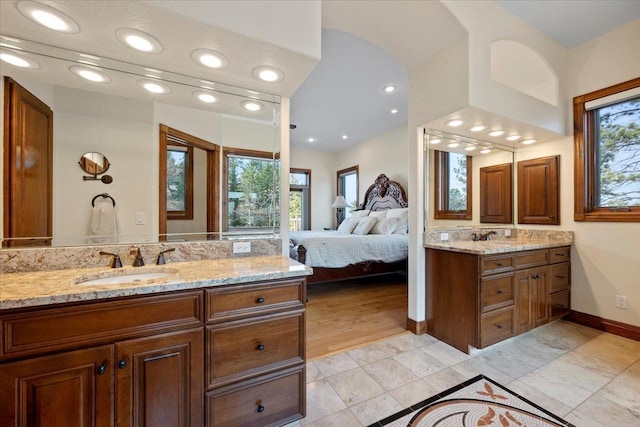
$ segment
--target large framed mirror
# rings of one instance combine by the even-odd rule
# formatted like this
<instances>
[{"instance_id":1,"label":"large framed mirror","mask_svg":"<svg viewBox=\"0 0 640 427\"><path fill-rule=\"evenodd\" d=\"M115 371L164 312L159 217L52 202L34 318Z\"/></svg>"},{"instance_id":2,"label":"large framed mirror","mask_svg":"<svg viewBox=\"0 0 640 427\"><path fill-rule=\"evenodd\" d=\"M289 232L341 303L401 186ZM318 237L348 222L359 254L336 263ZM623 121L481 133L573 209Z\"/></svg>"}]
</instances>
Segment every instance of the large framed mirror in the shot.
<instances>
[{"instance_id":1,"label":"large framed mirror","mask_svg":"<svg viewBox=\"0 0 640 427\"><path fill-rule=\"evenodd\" d=\"M512 208L513 204L513 175L514 149L494 143L426 129L424 134L425 176L425 224L428 229L460 227L478 227L490 225L513 226Z\"/></svg>"},{"instance_id":2,"label":"large framed mirror","mask_svg":"<svg viewBox=\"0 0 640 427\"><path fill-rule=\"evenodd\" d=\"M6 88L5 77L9 77L24 89L49 107L52 112L52 150L43 160L51 161L51 188L50 215L40 221L50 221L52 226L38 227L36 234L12 236L3 225L3 246L71 246L91 244L87 236L93 197L106 189L102 181L82 181L82 171L76 165L82 153L100 152L110 160L109 174L114 178L107 191L117 201L118 229L117 243L144 243L165 240L193 240L228 237L220 225L223 216L221 197L225 190L222 178L221 152L225 149L252 150L268 153L275 167L266 179L274 193L279 195L279 172L280 130L279 126L280 100L277 96L102 58L22 40L0 36L3 52L13 53L36 61L40 65L37 69L23 68L3 63L0 72L2 93ZM191 136L202 143L193 153L193 212L171 217L159 207L167 204L160 193L166 194L166 186L161 185L161 162L166 169L166 155L161 159L161 125ZM273 196L268 207L272 221L255 228L243 227L242 235L278 236L279 200ZM110 83L97 83L81 79L69 70L80 65L109 76ZM169 89L165 94L151 93L142 89L143 80ZM215 157L199 161L197 150L217 152ZM38 190L23 181L24 193L38 194ZM11 136L10 121L3 120L4 137ZM5 208L2 220L6 225L14 216ZM8 161L6 148L3 164L3 177ZM248 102L259 107L252 110L244 107ZM197 196L204 185L206 196ZM2 191L6 206L8 194ZM198 164L202 170L211 170L201 175ZM160 224L167 221L163 229Z\"/></svg>"}]
</instances>

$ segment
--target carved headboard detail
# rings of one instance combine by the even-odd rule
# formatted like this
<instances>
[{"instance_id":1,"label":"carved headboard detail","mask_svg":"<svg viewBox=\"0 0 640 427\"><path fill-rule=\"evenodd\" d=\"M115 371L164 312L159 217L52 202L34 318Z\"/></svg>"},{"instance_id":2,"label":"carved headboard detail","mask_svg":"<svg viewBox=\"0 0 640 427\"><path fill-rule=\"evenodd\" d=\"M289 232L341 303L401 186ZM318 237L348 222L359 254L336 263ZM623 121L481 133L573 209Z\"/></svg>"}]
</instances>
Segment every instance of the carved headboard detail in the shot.
<instances>
[{"instance_id":1,"label":"carved headboard detail","mask_svg":"<svg viewBox=\"0 0 640 427\"><path fill-rule=\"evenodd\" d=\"M407 208L408 204L405 190L400 184L395 181L391 180L384 174L380 174L372 185L367 190L364 196L364 202L359 206L358 210L367 209L375 211L397 208Z\"/></svg>"}]
</instances>

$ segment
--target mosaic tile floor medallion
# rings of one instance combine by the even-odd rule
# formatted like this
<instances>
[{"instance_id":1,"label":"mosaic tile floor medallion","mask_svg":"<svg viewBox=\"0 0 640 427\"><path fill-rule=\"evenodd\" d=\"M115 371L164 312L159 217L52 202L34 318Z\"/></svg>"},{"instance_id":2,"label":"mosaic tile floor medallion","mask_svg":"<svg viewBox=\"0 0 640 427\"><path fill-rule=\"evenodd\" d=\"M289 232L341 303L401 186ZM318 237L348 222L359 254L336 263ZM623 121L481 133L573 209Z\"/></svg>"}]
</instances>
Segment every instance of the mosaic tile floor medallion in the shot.
<instances>
[{"instance_id":1,"label":"mosaic tile floor medallion","mask_svg":"<svg viewBox=\"0 0 640 427\"><path fill-rule=\"evenodd\" d=\"M570 423L549 412L532 402L522 397L487 377L480 375L373 424L369 427L391 426L396 427L468 427L490 426L511 427L575 427Z\"/></svg>"}]
</instances>

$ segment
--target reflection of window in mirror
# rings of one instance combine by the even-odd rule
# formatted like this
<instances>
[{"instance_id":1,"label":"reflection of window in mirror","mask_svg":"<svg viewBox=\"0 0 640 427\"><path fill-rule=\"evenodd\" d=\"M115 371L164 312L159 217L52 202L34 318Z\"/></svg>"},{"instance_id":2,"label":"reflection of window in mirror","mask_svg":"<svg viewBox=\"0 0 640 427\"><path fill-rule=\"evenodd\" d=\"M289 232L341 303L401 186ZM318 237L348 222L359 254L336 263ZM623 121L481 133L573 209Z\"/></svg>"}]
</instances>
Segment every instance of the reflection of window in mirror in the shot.
<instances>
[{"instance_id":1,"label":"reflection of window in mirror","mask_svg":"<svg viewBox=\"0 0 640 427\"><path fill-rule=\"evenodd\" d=\"M174 220L186 220L193 219L193 147L177 144L169 143L167 147L167 196L166 200L167 212L167 219Z\"/></svg>"},{"instance_id":2,"label":"reflection of window in mirror","mask_svg":"<svg viewBox=\"0 0 640 427\"><path fill-rule=\"evenodd\" d=\"M311 221L310 208L311 174L311 170L307 169L303 169L291 168L289 176L290 189L289 206L289 231L310 230Z\"/></svg>"},{"instance_id":3,"label":"reflection of window in mirror","mask_svg":"<svg viewBox=\"0 0 640 427\"><path fill-rule=\"evenodd\" d=\"M435 206L434 219L459 219L472 220L472 157L457 153L434 150Z\"/></svg>"},{"instance_id":4,"label":"reflection of window in mirror","mask_svg":"<svg viewBox=\"0 0 640 427\"><path fill-rule=\"evenodd\" d=\"M359 169L357 165L352 167L340 170L337 173L337 195L342 195L349 207L338 212L338 223L342 222L347 217L351 216L351 211L358 206L358 191Z\"/></svg>"},{"instance_id":5,"label":"reflection of window in mirror","mask_svg":"<svg viewBox=\"0 0 640 427\"><path fill-rule=\"evenodd\" d=\"M225 147L223 151L224 161L224 169L223 210L223 222L225 231L238 231L246 229L273 228L279 225L278 207L279 203L279 162L272 152L231 148Z\"/></svg>"}]
</instances>

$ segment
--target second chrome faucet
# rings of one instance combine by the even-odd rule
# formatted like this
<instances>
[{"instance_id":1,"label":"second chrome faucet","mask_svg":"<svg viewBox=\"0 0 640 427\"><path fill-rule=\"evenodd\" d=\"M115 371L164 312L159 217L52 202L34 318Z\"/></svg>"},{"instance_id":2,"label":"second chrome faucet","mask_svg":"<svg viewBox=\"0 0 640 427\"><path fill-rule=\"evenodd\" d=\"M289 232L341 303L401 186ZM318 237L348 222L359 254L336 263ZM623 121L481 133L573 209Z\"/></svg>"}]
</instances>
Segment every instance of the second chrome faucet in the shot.
<instances>
[{"instance_id":1,"label":"second chrome faucet","mask_svg":"<svg viewBox=\"0 0 640 427\"><path fill-rule=\"evenodd\" d=\"M133 264L133 267L138 267L143 266L145 265L143 257L142 257L140 249L136 247L132 247L130 250L130 255L134 255L135 257Z\"/></svg>"}]
</instances>

